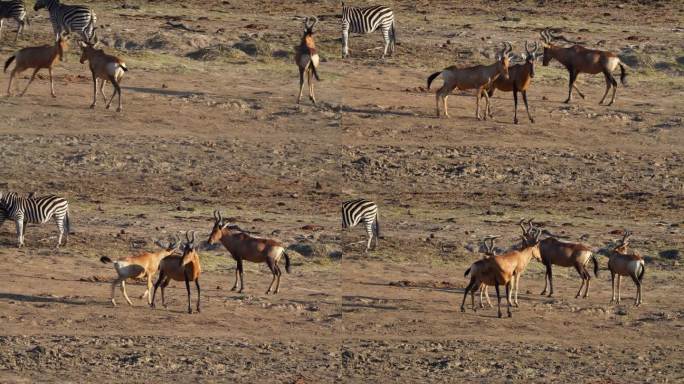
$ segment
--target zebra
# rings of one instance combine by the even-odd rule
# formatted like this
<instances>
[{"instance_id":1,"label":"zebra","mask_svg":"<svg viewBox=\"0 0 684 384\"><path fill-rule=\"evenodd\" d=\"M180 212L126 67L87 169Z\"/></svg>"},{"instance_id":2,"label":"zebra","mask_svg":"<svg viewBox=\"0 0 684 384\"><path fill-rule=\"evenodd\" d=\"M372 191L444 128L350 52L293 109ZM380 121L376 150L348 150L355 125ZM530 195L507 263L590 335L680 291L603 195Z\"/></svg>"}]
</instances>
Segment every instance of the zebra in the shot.
<instances>
[{"instance_id":1,"label":"zebra","mask_svg":"<svg viewBox=\"0 0 684 384\"><path fill-rule=\"evenodd\" d=\"M96 15L94 11L87 6L77 5L68 5L60 4L59 0L37 0L34 6L34 10L37 11L42 8L46 8L49 13L49 17L52 24L55 35L55 39L59 39L62 33L69 33L74 31L80 34L82 40L86 42L94 42L95 32Z\"/></svg>"},{"instance_id":2,"label":"zebra","mask_svg":"<svg viewBox=\"0 0 684 384\"><path fill-rule=\"evenodd\" d=\"M396 38L394 14L390 8L378 5L360 8L350 7L346 6L342 1L342 18L343 58L347 56L349 51L348 44L349 32L363 34L371 33L380 28L382 31L385 44L382 59L386 56L389 48L390 54L394 54Z\"/></svg>"},{"instance_id":3,"label":"zebra","mask_svg":"<svg viewBox=\"0 0 684 384\"><path fill-rule=\"evenodd\" d=\"M15 38L15 42L18 40L19 36L24 30L26 25L30 24L23 1L24 0L11 0L9 1L0 1L0 36L1 38L4 19L14 19L18 25L17 34Z\"/></svg>"},{"instance_id":4,"label":"zebra","mask_svg":"<svg viewBox=\"0 0 684 384\"><path fill-rule=\"evenodd\" d=\"M354 200L347 201L342 204L342 228L344 229L353 227L362 222L364 223L368 237L366 252L370 249L372 239L375 238L375 249L378 244L378 238L380 234L380 230L377 205L372 201L364 199L356 199Z\"/></svg>"},{"instance_id":5,"label":"zebra","mask_svg":"<svg viewBox=\"0 0 684 384\"><path fill-rule=\"evenodd\" d=\"M5 193L0 192L0 224L7 218L11 219L15 221L19 247L24 246L24 235L27 223L33 223L44 224L53 217L55 221L59 232L57 247L61 245L63 235L65 238L64 245L66 245L70 228L68 203L66 199L53 195L38 197L33 197L33 193L28 195L32 197L19 197L15 192Z\"/></svg>"}]
</instances>

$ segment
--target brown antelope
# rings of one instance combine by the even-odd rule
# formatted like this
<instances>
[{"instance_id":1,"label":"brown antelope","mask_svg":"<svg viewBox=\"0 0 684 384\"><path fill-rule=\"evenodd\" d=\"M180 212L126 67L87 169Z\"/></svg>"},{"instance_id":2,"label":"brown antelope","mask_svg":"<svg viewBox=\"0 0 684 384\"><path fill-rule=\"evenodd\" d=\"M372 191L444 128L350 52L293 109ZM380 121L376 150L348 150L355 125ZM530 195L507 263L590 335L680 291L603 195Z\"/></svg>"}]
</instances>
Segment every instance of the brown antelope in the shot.
<instances>
[{"instance_id":1,"label":"brown antelope","mask_svg":"<svg viewBox=\"0 0 684 384\"><path fill-rule=\"evenodd\" d=\"M15 66L11 72L7 92L8 96L11 96L11 90L13 78L25 70L30 68L34 69L32 76L24 89L19 96L23 96L34 79L39 70L47 67L49 75L51 96L56 97L53 84L52 69L57 61L63 61L64 50L67 46L66 40L60 35L56 42L52 45L47 45L23 48L7 59L4 66L5 73L10 64L16 60Z\"/></svg>"},{"instance_id":2,"label":"brown antelope","mask_svg":"<svg viewBox=\"0 0 684 384\"><path fill-rule=\"evenodd\" d=\"M164 290L169 283L171 279L178 281L184 281L186 286L188 301L188 313L192 313L191 300L190 282L194 280L197 291L197 302L196 309L199 314L200 310L200 297L201 293L199 281L199 277L201 273L201 268L199 256L197 250L200 245L196 243L195 232L193 231L191 240L187 231L185 234L186 242L182 244L182 256L168 256L162 260L159 267L160 271L158 279L155 284L150 305L153 309L155 306L155 300L157 288L161 286L162 306L166 307L164 294Z\"/></svg>"},{"instance_id":3,"label":"brown antelope","mask_svg":"<svg viewBox=\"0 0 684 384\"><path fill-rule=\"evenodd\" d=\"M580 73L596 74L603 73L606 81L606 90L599 104L602 105L611 87L613 88L611 101L606 105L612 105L615 99L617 87L617 82L611 73L619 66L621 71L620 79L623 85L626 85L626 78L627 74L624 65L616 54L606 51L588 49L576 44L562 36L554 36L548 28L540 33L543 40L544 47L543 56L543 66L548 66L551 60L555 59L565 66L569 74L569 83L568 98L563 102L568 103L572 100L572 90L575 89L580 96L584 99L585 97L575 85L575 81ZM557 46L552 44L552 40L562 40L575 44L568 48Z\"/></svg>"},{"instance_id":4,"label":"brown antelope","mask_svg":"<svg viewBox=\"0 0 684 384\"><path fill-rule=\"evenodd\" d=\"M513 92L514 106L514 124L518 124L517 112L518 100L518 93L519 91L522 95L528 117L531 123L534 123L534 119L531 115L529 110L527 96L527 90L531 82L535 75L535 62L538 56L539 47L537 42L534 43L534 48L530 51L528 47L528 42L525 40L525 49L526 53L522 56L525 62L522 64L513 65L508 67L509 78L498 77L493 83L487 92L489 97L492 97L496 89L505 92ZM491 117L491 111L488 112Z\"/></svg>"},{"instance_id":5,"label":"brown antelope","mask_svg":"<svg viewBox=\"0 0 684 384\"><path fill-rule=\"evenodd\" d=\"M278 265L279 260L283 255L285 258L285 269L290 274L290 258L282 244L274 240L258 238L253 237L243 232L229 228L229 222L223 220L220 211L214 210L214 216L215 222L208 241L209 244L215 244L221 242L231 255L237 262L237 266L235 274L235 282L231 290L236 290L238 282L238 273L240 284L239 294L243 292L244 279L243 262L245 260L256 263L266 263L271 271L273 278L265 294L270 293L275 282L275 288L272 294L277 294L279 290L281 271Z\"/></svg>"},{"instance_id":6,"label":"brown antelope","mask_svg":"<svg viewBox=\"0 0 684 384\"><path fill-rule=\"evenodd\" d=\"M301 99L304 85L304 75L306 75L309 89L309 97L315 106L316 103L312 78L312 73L318 82L320 79L317 70L319 63L319 58L313 36L313 27L317 24L318 20L315 16L310 18L306 17L304 21L304 33L301 39L300 45L296 49L295 60L299 69L300 81L299 93L297 103L299 104ZM308 24L311 19L311 25Z\"/></svg>"},{"instance_id":7,"label":"brown antelope","mask_svg":"<svg viewBox=\"0 0 684 384\"><path fill-rule=\"evenodd\" d=\"M88 61L92 76L93 82L93 101L89 108L95 108L97 100L97 83L99 78L101 81L99 90L106 105L106 109L109 109L114 96L118 93L118 102L117 113L122 110L121 90L120 83L124 74L128 69L123 60L115 56L107 54L101 49L94 48L94 43L88 42L80 42L82 52L79 63L83 64ZM111 97L108 102L103 90L103 88L107 81L111 82L114 90Z\"/></svg>"},{"instance_id":8,"label":"brown antelope","mask_svg":"<svg viewBox=\"0 0 684 384\"><path fill-rule=\"evenodd\" d=\"M552 297L553 291L552 265L567 267L575 267L582 280L580 287L575 297L579 298L583 288L586 285L583 298L587 298L591 276L586 267L590 260L594 263L594 275L598 278L598 262L590 247L583 244L566 242L556 239L554 235L546 231L543 231L550 236L540 241L540 247L542 262L546 266L545 281L545 288L540 294L545 295L549 287L549 292L548 297ZM527 223L529 227L525 229L521 220L520 225L523 232L523 245L536 241L531 233L533 229L538 229L533 227L532 218Z\"/></svg>"},{"instance_id":9,"label":"brown antelope","mask_svg":"<svg viewBox=\"0 0 684 384\"><path fill-rule=\"evenodd\" d=\"M482 247L484 250L483 255L483 259L485 259L496 256L494 249L494 240L500 236L486 236L482 241ZM487 289L487 285L481 284L479 288L480 292L480 301L479 299L480 308L484 308L483 299L486 299L489 309L493 307L491 303ZM487 242L489 239L489 245Z\"/></svg>"},{"instance_id":10,"label":"brown antelope","mask_svg":"<svg viewBox=\"0 0 684 384\"><path fill-rule=\"evenodd\" d=\"M125 285L125 280L132 278L147 278L147 288L141 298L148 297L148 304L152 304L150 292L152 288L152 279L159 267L161 260L173 254L178 248L178 240L175 236L172 242L164 243L154 239L154 243L164 250L157 252L145 252L138 255L120 259L113 264L118 276L111 285L111 303L116 306L115 296L116 286L120 284L121 290L124 297L128 304L133 306L126 292ZM113 262L109 257L104 256L99 259L104 264Z\"/></svg>"},{"instance_id":11,"label":"brown antelope","mask_svg":"<svg viewBox=\"0 0 684 384\"><path fill-rule=\"evenodd\" d=\"M619 241L617 246L613 249L609 256L608 267L611 273L612 297L610 303L615 303L620 304L620 288L621 276L630 276L634 282L637 288L634 305L639 306L642 302L642 282L645 271L645 263L641 255L635 251L631 253L627 253L627 247L629 243L629 237L633 234L625 230L623 238ZM615 278L617 274L617 299L616 301Z\"/></svg>"},{"instance_id":12,"label":"brown antelope","mask_svg":"<svg viewBox=\"0 0 684 384\"><path fill-rule=\"evenodd\" d=\"M440 115L440 99L442 102L445 117L449 117L447 106L447 99L450 93L456 88L460 90L476 89L476 120L487 119L487 113L490 109L489 105L490 101L488 95L484 93L486 101L485 113L483 117L480 116L480 97L483 93L483 90L488 89L495 80L501 76L507 80L509 77L508 69L509 61L509 55L512 48L510 43L504 43L504 47L501 52L497 55L497 61L490 65L480 65L464 68L459 68L455 66L448 67L441 71L434 73L427 78L427 88L430 89L431 84L435 78L441 74L444 82L442 87L437 90L436 95L436 113L438 118Z\"/></svg>"},{"instance_id":13,"label":"brown antelope","mask_svg":"<svg viewBox=\"0 0 684 384\"><path fill-rule=\"evenodd\" d=\"M516 275L519 275L519 270L524 270L527 265L534 258L541 261L538 237L542 233L538 230L534 244L530 241L526 243L522 250L516 250L492 257L479 260L472 264L465 272L464 277L471 273L471 279L464 292L464 295L460 309L465 313L465 301L469 292L471 293L471 302L472 308L475 312L475 302L474 296L475 290L483 284L494 286L497 294L498 306L498 318L502 317L501 309L500 305L501 301L499 289L499 285L505 285L506 290L507 308L507 315L511 318L511 307L512 283Z\"/></svg>"}]
</instances>

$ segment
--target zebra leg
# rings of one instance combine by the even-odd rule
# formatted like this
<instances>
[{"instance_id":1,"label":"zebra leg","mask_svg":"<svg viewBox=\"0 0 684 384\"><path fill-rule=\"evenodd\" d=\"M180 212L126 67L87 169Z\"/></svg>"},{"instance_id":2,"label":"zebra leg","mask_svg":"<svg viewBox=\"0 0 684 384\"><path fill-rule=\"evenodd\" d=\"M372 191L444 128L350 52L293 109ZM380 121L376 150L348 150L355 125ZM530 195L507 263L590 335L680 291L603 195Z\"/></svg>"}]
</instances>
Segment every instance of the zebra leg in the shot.
<instances>
[{"instance_id":1,"label":"zebra leg","mask_svg":"<svg viewBox=\"0 0 684 384\"><path fill-rule=\"evenodd\" d=\"M385 44L384 47L383 55L382 55L381 59L384 59L387 54L388 49L390 45L389 30L389 28L385 28L387 29L383 29L383 39Z\"/></svg>"},{"instance_id":2,"label":"zebra leg","mask_svg":"<svg viewBox=\"0 0 684 384\"><path fill-rule=\"evenodd\" d=\"M51 96L56 99L56 95L54 89L52 72L52 68L50 67L48 67L48 68L50 83Z\"/></svg>"},{"instance_id":3,"label":"zebra leg","mask_svg":"<svg viewBox=\"0 0 684 384\"><path fill-rule=\"evenodd\" d=\"M299 92L297 100L297 104L300 104L301 99L303 91L304 83L304 73L305 69L301 67L299 68L300 78L300 83Z\"/></svg>"},{"instance_id":4,"label":"zebra leg","mask_svg":"<svg viewBox=\"0 0 684 384\"><path fill-rule=\"evenodd\" d=\"M343 29L343 50L342 57L344 58L348 56L349 55L348 51L349 51L348 45L349 33L348 29Z\"/></svg>"},{"instance_id":5,"label":"zebra leg","mask_svg":"<svg viewBox=\"0 0 684 384\"><path fill-rule=\"evenodd\" d=\"M22 93L19 95L20 97L24 95L27 90L29 86L35 78L36 75L40 68L36 68L33 73L30 79Z\"/></svg>"},{"instance_id":6,"label":"zebra leg","mask_svg":"<svg viewBox=\"0 0 684 384\"><path fill-rule=\"evenodd\" d=\"M57 226L58 232L59 232L57 245L56 248L60 248L59 247L62 243L62 239L65 234L65 225L66 217L65 215L60 217L59 218L56 214L54 218ZM65 243L66 245L66 240Z\"/></svg>"},{"instance_id":7,"label":"zebra leg","mask_svg":"<svg viewBox=\"0 0 684 384\"><path fill-rule=\"evenodd\" d=\"M23 220L19 218L15 221L18 241L18 247L20 247L24 246Z\"/></svg>"}]
</instances>

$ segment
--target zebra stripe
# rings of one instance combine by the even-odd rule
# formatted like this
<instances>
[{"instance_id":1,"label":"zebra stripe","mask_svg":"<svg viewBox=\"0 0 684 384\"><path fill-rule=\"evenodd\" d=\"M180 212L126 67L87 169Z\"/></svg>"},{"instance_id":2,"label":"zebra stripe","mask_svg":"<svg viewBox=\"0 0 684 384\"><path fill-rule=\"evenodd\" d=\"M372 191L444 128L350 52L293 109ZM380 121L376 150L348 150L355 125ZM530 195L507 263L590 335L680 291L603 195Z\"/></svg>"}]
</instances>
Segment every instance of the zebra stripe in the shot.
<instances>
[{"instance_id":1,"label":"zebra stripe","mask_svg":"<svg viewBox=\"0 0 684 384\"><path fill-rule=\"evenodd\" d=\"M386 56L389 48L391 54L394 53L394 48L396 41L395 24L394 15L391 9L385 6L373 6L361 8L348 7L343 4L342 11L343 56L344 57L348 56L348 41L349 33L369 34L380 28L382 32L385 44L382 58Z\"/></svg>"},{"instance_id":2,"label":"zebra stripe","mask_svg":"<svg viewBox=\"0 0 684 384\"><path fill-rule=\"evenodd\" d=\"M22 0L13 0L9 1L0 1L0 38L2 34L2 30L4 19L13 19L18 23L17 34L15 39L15 43L17 41L19 36L23 31L25 27L28 22L26 11Z\"/></svg>"},{"instance_id":3,"label":"zebra stripe","mask_svg":"<svg viewBox=\"0 0 684 384\"><path fill-rule=\"evenodd\" d=\"M94 11L87 6L77 5L68 5L60 4L58 0L37 0L33 8L37 11L42 8L47 8L56 38L57 40L62 33L69 33L73 31L79 34L84 42L92 42L95 34L95 24L97 19Z\"/></svg>"},{"instance_id":4,"label":"zebra stripe","mask_svg":"<svg viewBox=\"0 0 684 384\"><path fill-rule=\"evenodd\" d=\"M364 224L368 237L368 241L366 251L370 249L372 239L375 238L375 247L378 243L379 231L378 208L374 202L364 199L356 199L342 203L342 228L345 229L354 227L360 223Z\"/></svg>"},{"instance_id":5,"label":"zebra stripe","mask_svg":"<svg viewBox=\"0 0 684 384\"><path fill-rule=\"evenodd\" d=\"M17 228L18 244L20 247L24 245L24 235L26 224L29 223L44 224L53 217L55 221L59 232L58 242L57 246L61 245L61 240L64 235L66 245L69 229L69 222L68 203L66 199L52 195L40 197L19 197L15 192L5 194L0 193L0 209L3 213L0 219L0 224L7 218L14 220Z\"/></svg>"}]
</instances>

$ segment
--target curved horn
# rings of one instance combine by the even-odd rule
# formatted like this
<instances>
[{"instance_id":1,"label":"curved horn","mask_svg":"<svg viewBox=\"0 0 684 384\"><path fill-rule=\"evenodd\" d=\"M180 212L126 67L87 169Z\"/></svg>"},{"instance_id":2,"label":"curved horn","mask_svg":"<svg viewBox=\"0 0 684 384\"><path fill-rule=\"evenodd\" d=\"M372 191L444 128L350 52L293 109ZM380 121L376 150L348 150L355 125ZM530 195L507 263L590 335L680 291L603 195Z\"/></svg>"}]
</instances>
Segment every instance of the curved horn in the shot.
<instances>
[{"instance_id":1,"label":"curved horn","mask_svg":"<svg viewBox=\"0 0 684 384\"><path fill-rule=\"evenodd\" d=\"M196 239L196 231L193 231L191 232L192 236L192 242L193 246L194 246Z\"/></svg>"},{"instance_id":2,"label":"curved horn","mask_svg":"<svg viewBox=\"0 0 684 384\"><path fill-rule=\"evenodd\" d=\"M217 221L221 222L222 220L222 216L220 210L217 209L216 212L216 217Z\"/></svg>"},{"instance_id":3,"label":"curved horn","mask_svg":"<svg viewBox=\"0 0 684 384\"><path fill-rule=\"evenodd\" d=\"M533 222L534 218L530 218L532 219L529 219L527 223L528 225L528 233L534 229L535 228Z\"/></svg>"},{"instance_id":4,"label":"curved horn","mask_svg":"<svg viewBox=\"0 0 684 384\"><path fill-rule=\"evenodd\" d=\"M520 220L519 225L521 228L523 233L523 237L525 234L526 236L528 231L527 231L524 226L525 220L524 218Z\"/></svg>"},{"instance_id":5,"label":"curved horn","mask_svg":"<svg viewBox=\"0 0 684 384\"><path fill-rule=\"evenodd\" d=\"M511 53L513 49L512 47L512 43L508 41L504 43L508 46L508 48L505 53L507 54Z\"/></svg>"},{"instance_id":6,"label":"curved horn","mask_svg":"<svg viewBox=\"0 0 684 384\"><path fill-rule=\"evenodd\" d=\"M312 31L314 27L318 22L318 18L316 16L312 16L312 19L313 21L310 27L309 27Z\"/></svg>"}]
</instances>

